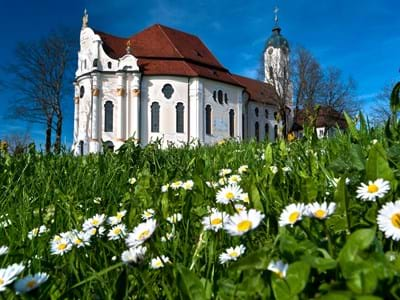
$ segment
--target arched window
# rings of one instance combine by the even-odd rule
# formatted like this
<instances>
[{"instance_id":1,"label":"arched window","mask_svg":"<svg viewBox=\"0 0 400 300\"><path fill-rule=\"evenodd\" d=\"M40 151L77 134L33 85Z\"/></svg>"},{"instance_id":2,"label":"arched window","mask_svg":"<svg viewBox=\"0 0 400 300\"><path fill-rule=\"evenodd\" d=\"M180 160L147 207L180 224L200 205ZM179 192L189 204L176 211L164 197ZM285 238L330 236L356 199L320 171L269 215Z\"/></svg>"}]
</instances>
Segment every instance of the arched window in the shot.
<instances>
[{"instance_id":1,"label":"arched window","mask_svg":"<svg viewBox=\"0 0 400 300\"><path fill-rule=\"evenodd\" d=\"M221 104L223 104L223 93L220 89L218 92L218 102Z\"/></svg>"},{"instance_id":2,"label":"arched window","mask_svg":"<svg viewBox=\"0 0 400 300\"><path fill-rule=\"evenodd\" d=\"M213 97L214 101L217 101L217 92L215 91L213 91Z\"/></svg>"},{"instance_id":3,"label":"arched window","mask_svg":"<svg viewBox=\"0 0 400 300\"><path fill-rule=\"evenodd\" d=\"M211 116L212 110L210 105L207 105L205 109L206 116L205 117L206 129L206 133L207 135L211 135Z\"/></svg>"},{"instance_id":4,"label":"arched window","mask_svg":"<svg viewBox=\"0 0 400 300\"><path fill-rule=\"evenodd\" d=\"M273 68L271 65L269 68L269 75L270 79L273 79L274 78L273 73Z\"/></svg>"},{"instance_id":5,"label":"arched window","mask_svg":"<svg viewBox=\"0 0 400 300\"><path fill-rule=\"evenodd\" d=\"M111 69L112 67L112 62L108 62L108 68Z\"/></svg>"},{"instance_id":6,"label":"arched window","mask_svg":"<svg viewBox=\"0 0 400 300\"><path fill-rule=\"evenodd\" d=\"M159 116L160 106L157 102L153 102L151 106L151 132L159 132Z\"/></svg>"},{"instance_id":7,"label":"arched window","mask_svg":"<svg viewBox=\"0 0 400 300\"><path fill-rule=\"evenodd\" d=\"M224 95L224 98L225 104L228 104L228 96L226 92Z\"/></svg>"},{"instance_id":8,"label":"arched window","mask_svg":"<svg viewBox=\"0 0 400 300\"><path fill-rule=\"evenodd\" d=\"M110 141L106 141L105 143L104 141L103 147L104 151L107 151L114 152L114 144Z\"/></svg>"},{"instance_id":9,"label":"arched window","mask_svg":"<svg viewBox=\"0 0 400 300\"><path fill-rule=\"evenodd\" d=\"M278 125L275 125L274 128L274 135L275 141L278 137Z\"/></svg>"},{"instance_id":10,"label":"arched window","mask_svg":"<svg viewBox=\"0 0 400 300\"><path fill-rule=\"evenodd\" d=\"M255 116L258 117L259 115L259 110L256 106L255 111Z\"/></svg>"},{"instance_id":11,"label":"arched window","mask_svg":"<svg viewBox=\"0 0 400 300\"><path fill-rule=\"evenodd\" d=\"M261 140L260 139L259 124L257 121L255 124L255 136L257 141Z\"/></svg>"},{"instance_id":12,"label":"arched window","mask_svg":"<svg viewBox=\"0 0 400 300\"><path fill-rule=\"evenodd\" d=\"M97 58L93 60L93 67L98 67L98 59Z\"/></svg>"},{"instance_id":13,"label":"arched window","mask_svg":"<svg viewBox=\"0 0 400 300\"><path fill-rule=\"evenodd\" d=\"M183 103L179 102L176 106L176 132L179 133L184 133L184 107Z\"/></svg>"},{"instance_id":14,"label":"arched window","mask_svg":"<svg viewBox=\"0 0 400 300\"><path fill-rule=\"evenodd\" d=\"M84 154L84 141L81 140L79 143L79 152L82 157Z\"/></svg>"},{"instance_id":15,"label":"arched window","mask_svg":"<svg viewBox=\"0 0 400 300\"><path fill-rule=\"evenodd\" d=\"M265 109L265 118L268 119L269 117L269 113L268 109Z\"/></svg>"},{"instance_id":16,"label":"arched window","mask_svg":"<svg viewBox=\"0 0 400 300\"><path fill-rule=\"evenodd\" d=\"M265 125L265 139L268 139L269 137L269 125L267 122Z\"/></svg>"},{"instance_id":17,"label":"arched window","mask_svg":"<svg viewBox=\"0 0 400 300\"><path fill-rule=\"evenodd\" d=\"M104 131L107 132L112 132L113 130L113 104L111 101L107 101L104 106L105 108L104 128Z\"/></svg>"},{"instance_id":18,"label":"arched window","mask_svg":"<svg viewBox=\"0 0 400 300\"><path fill-rule=\"evenodd\" d=\"M232 108L229 112L229 129L230 137L234 137L235 133L235 127L234 129L235 123L234 121L235 117L235 113L233 109Z\"/></svg>"}]
</instances>

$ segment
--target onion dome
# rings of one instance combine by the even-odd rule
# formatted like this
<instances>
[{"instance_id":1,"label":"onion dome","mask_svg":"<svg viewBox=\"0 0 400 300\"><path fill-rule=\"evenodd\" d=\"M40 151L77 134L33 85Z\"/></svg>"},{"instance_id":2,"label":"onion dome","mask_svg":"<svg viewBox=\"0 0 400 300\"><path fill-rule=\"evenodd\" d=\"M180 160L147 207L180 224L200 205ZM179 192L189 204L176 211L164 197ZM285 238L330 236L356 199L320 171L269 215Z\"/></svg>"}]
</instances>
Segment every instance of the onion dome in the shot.
<instances>
[{"instance_id":1,"label":"onion dome","mask_svg":"<svg viewBox=\"0 0 400 300\"><path fill-rule=\"evenodd\" d=\"M289 44L286 38L281 35L281 29L279 26L275 26L272 31L272 34L266 43L266 48L271 47L284 49L283 48L289 49Z\"/></svg>"}]
</instances>

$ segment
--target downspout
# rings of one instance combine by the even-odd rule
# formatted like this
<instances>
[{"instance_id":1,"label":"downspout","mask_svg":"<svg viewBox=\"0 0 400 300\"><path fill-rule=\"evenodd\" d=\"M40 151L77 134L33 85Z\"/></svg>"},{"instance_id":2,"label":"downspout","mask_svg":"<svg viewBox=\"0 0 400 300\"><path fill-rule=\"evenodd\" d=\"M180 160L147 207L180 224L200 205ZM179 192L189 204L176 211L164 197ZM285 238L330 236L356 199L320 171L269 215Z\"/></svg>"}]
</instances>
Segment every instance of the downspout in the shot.
<instances>
[{"instance_id":1,"label":"downspout","mask_svg":"<svg viewBox=\"0 0 400 300\"><path fill-rule=\"evenodd\" d=\"M187 118L188 122L187 127L187 142L189 145L190 139L190 77L188 77L188 79L187 84L188 82L187 93L188 105L187 114Z\"/></svg>"}]
</instances>

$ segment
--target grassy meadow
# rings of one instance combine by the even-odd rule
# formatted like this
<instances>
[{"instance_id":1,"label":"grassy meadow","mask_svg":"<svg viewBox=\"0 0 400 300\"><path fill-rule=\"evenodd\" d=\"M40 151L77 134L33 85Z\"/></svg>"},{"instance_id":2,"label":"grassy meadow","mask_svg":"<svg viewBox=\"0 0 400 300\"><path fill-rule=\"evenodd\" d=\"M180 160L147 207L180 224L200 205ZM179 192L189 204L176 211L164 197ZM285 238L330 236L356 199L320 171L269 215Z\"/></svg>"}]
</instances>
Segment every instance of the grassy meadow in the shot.
<instances>
[{"instance_id":1,"label":"grassy meadow","mask_svg":"<svg viewBox=\"0 0 400 300\"><path fill-rule=\"evenodd\" d=\"M191 145L161 150L156 142L143 148L130 141L117 153L74 157L69 154L43 155L34 151L18 156L0 154L0 246L5 246L0 257L0 298L7 299L296 299L400 299L400 201L400 188L400 138L392 128L371 130L362 122L358 127L351 123L348 131L331 138L318 139L308 132L303 139L290 142L263 143L227 141L215 146ZM39 276L25 278L41 272Z\"/></svg>"}]
</instances>

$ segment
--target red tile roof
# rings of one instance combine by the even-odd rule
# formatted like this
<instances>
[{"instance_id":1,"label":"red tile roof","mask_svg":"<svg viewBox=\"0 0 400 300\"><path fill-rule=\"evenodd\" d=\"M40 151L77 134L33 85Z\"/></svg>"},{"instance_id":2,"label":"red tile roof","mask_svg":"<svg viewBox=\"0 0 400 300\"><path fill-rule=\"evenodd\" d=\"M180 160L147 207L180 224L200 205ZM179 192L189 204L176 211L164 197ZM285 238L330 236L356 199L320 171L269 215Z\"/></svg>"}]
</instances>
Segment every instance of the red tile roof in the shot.
<instances>
[{"instance_id":1,"label":"red tile roof","mask_svg":"<svg viewBox=\"0 0 400 300\"><path fill-rule=\"evenodd\" d=\"M270 85L263 82L232 74L223 66L219 62L211 52L198 37L158 24L156 24L128 38L124 38L116 37L106 33L96 31L103 41L103 50L112 58L117 59L125 55L128 40L130 40L131 53L137 58L139 67L144 75L176 75L192 77L197 76L227 83L238 86L245 87L250 96L251 100L270 104L274 104L275 89Z\"/></svg>"},{"instance_id":2,"label":"red tile roof","mask_svg":"<svg viewBox=\"0 0 400 300\"><path fill-rule=\"evenodd\" d=\"M238 75L233 75L234 78L244 86L246 87L246 90L250 95L249 99L258 102L274 105L276 104L276 100L277 95L274 87L270 84L260 81L252 79Z\"/></svg>"},{"instance_id":3,"label":"red tile roof","mask_svg":"<svg viewBox=\"0 0 400 300\"><path fill-rule=\"evenodd\" d=\"M313 113L316 117L315 124L316 127L325 127L332 128L337 126L342 129L347 128L347 124L343 114L339 112L331 107L325 106L320 106L313 111L303 109L295 113L295 117L294 124L299 125L303 128L305 123L309 122L308 119L312 118Z\"/></svg>"}]
</instances>

